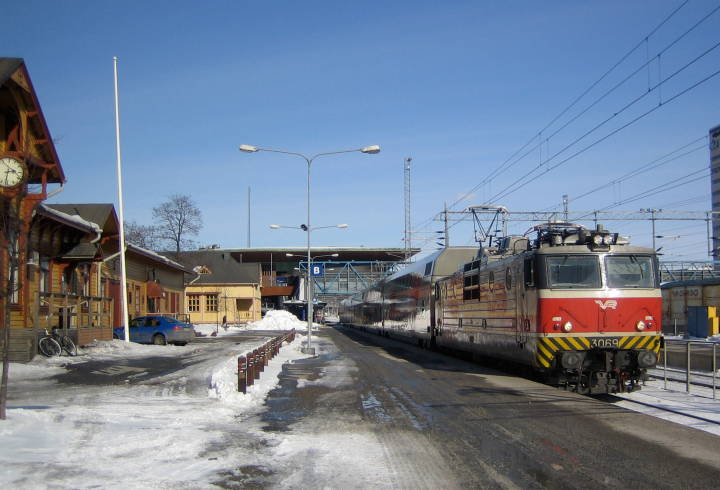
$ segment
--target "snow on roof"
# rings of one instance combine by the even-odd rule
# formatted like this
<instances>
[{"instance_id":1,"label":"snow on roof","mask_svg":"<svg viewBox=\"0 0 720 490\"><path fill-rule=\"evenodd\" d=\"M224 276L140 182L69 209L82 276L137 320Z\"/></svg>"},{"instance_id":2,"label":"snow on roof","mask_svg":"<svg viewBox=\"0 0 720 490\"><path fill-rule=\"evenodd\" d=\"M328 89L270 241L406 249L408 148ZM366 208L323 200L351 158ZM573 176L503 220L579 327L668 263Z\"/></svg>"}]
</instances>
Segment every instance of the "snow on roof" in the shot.
<instances>
[{"instance_id":1,"label":"snow on roof","mask_svg":"<svg viewBox=\"0 0 720 490\"><path fill-rule=\"evenodd\" d=\"M162 262L174 268L179 269L183 271L189 273L194 272L181 264L155 252L133 244L127 242L126 246L127 248L160 262Z\"/></svg>"},{"instance_id":2,"label":"snow on roof","mask_svg":"<svg viewBox=\"0 0 720 490\"><path fill-rule=\"evenodd\" d=\"M73 215L65 213L49 207L44 204L39 204L39 210L47 216L59 219L71 225L75 225L87 231L93 232L99 235L102 233L101 227L97 224L93 222L85 220L78 215Z\"/></svg>"}]
</instances>

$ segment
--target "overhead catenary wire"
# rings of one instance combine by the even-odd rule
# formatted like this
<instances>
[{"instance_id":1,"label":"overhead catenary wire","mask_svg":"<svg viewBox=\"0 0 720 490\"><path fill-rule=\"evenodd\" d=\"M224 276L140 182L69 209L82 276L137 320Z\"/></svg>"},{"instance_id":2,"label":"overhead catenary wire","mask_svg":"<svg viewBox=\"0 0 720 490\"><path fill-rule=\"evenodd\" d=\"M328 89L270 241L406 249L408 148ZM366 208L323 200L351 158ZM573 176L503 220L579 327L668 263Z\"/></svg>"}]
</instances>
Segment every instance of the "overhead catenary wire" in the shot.
<instances>
[{"instance_id":1,"label":"overhead catenary wire","mask_svg":"<svg viewBox=\"0 0 720 490\"><path fill-rule=\"evenodd\" d=\"M706 149L707 135L703 135L679 147L635 168L629 172L575 196L572 196L572 200L576 201L612 186L625 182L625 181L661 167L668 164L676 161L681 158L692 154L698 151ZM696 144L701 141L704 143L683 153L675 155L676 153ZM560 206L557 204L543 210L546 211L556 209Z\"/></svg>"},{"instance_id":2,"label":"overhead catenary wire","mask_svg":"<svg viewBox=\"0 0 720 490\"><path fill-rule=\"evenodd\" d=\"M718 47L719 43L705 51L665 78L658 78L659 82L654 86L648 86L648 92L638 96L594 128L553 155L541 160L542 172L534 175L539 170L539 166L499 192L494 194L487 202L493 202L516 192L529 183L541 177L595 146L664 106L674 101L700 85L717 76L720 71L713 73L667 98L659 101L658 105L643 113L628 122L597 139L566 158L548 167L548 163L553 162L575 145L631 107L650 93L659 92L661 87ZM673 40L651 58L649 54L648 39L653 35L664 25L683 7L689 2L685 1L679 6L639 42L597 80L554 117L535 135L517 150L499 166L492 171L485 179L469 191L456 198L449 207L455 207L481 186L491 181L505 169L509 169L508 165L515 165L514 159L526 151L522 158L533 150L527 151L535 141L534 149L541 145L545 144L551 136L542 141L541 136L574 107L624 61L641 46L645 44L647 56L646 61L628 77L623 80L628 80L639 71L645 68L649 68L649 64L655 60L659 60L662 55L678 43L690 33L719 10L720 6L714 8ZM599 190L637 176L699 150L703 147L692 148L681 155L671 155L684 147L680 147L664 157L657 159L634 171L626 174L605 185L588 191L583 197ZM582 110L580 114L573 117L570 122L577 120L579 116L586 112L623 83L621 82L602 95ZM426 226L433 221L434 216L423 221L416 229ZM684 148L688 147L708 136L704 136L687 144ZM559 130L566 128L570 123L565 123ZM663 192L663 189L655 189L654 193ZM663 161L663 158L671 156L670 160ZM459 223L453 222L449 227L453 227ZM552 135L558 134L557 130Z\"/></svg>"},{"instance_id":3,"label":"overhead catenary wire","mask_svg":"<svg viewBox=\"0 0 720 490\"><path fill-rule=\"evenodd\" d=\"M496 201L516 192L531 182L535 181L541 176L557 168L630 126L643 119L657 110L666 106L680 97L720 74L720 69L709 75L672 96L660 105L655 106L626 123L598 139L557 163L544 169L543 173L532 177L528 178L531 174L541 168L541 166L537 166L516 180L490 199L488 202ZM580 137L548 159L543 165L547 165L547 163L597 129L606 122L617 116L618 112L605 121ZM676 75L679 71L664 80L666 81ZM718 43L710 49L716 49L720 44ZM703 55L707 54L711 50L707 50ZM622 111L626 110L630 106L626 106ZM528 179L524 183L523 179Z\"/></svg>"},{"instance_id":4,"label":"overhead catenary wire","mask_svg":"<svg viewBox=\"0 0 720 490\"><path fill-rule=\"evenodd\" d=\"M508 166L508 163L515 159L515 157L531 144L536 138L548 129L606 78L611 73L618 67L674 16L689 2L686 0L666 17L653 29L646 35L603 74L539 131L519 149L517 150L509 157L497 168L490 173L486 178L470 190L462 195L448 207L453 209L458 203L463 201L467 195L471 194L501 173L503 169L507 170L538 147L541 141L524 154L517 160ZM673 46L718 10L719 7L702 17L703 18L677 38L661 52L665 52ZM648 65L649 61L641 66L640 70ZM553 135L557 135L557 130Z\"/></svg>"}]
</instances>

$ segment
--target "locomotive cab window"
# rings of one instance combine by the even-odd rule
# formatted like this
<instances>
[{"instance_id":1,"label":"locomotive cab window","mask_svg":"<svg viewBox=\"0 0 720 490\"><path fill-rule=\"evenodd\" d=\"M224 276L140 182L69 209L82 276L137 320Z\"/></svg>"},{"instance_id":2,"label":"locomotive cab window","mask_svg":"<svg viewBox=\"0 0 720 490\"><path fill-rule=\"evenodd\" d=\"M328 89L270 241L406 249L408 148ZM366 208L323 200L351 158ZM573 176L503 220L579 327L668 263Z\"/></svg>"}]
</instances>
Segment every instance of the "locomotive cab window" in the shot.
<instances>
[{"instance_id":1,"label":"locomotive cab window","mask_svg":"<svg viewBox=\"0 0 720 490\"><path fill-rule=\"evenodd\" d=\"M553 288L601 288L599 260L597 256L569 255L563 256L550 256L546 257L547 278L548 287Z\"/></svg>"},{"instance_id":2,"label":"locomotive cab window","mask_svg":"<svg viewBox=\"0 0 720 490\"><path fill-rule=\"evenodd\" d=\"M605 265L607 277L607 285L611 288L652 288L657 287L656 275L654 269L654 261L652 257L648 256L634 256L607 256L605 260Z\"/></svg>"},{"instance_id":3,"label":"locomotive cab window","mask_svg":"<svg viewBox=\"0 0 720 490\"><path fill-rule=\"evenodd\" d=\"M528 258L530 259L525 259L524 264L524 278L525 286L530 287L535 287L535 273L534 262L532 258Z\"/></svg>"}]
</instances>

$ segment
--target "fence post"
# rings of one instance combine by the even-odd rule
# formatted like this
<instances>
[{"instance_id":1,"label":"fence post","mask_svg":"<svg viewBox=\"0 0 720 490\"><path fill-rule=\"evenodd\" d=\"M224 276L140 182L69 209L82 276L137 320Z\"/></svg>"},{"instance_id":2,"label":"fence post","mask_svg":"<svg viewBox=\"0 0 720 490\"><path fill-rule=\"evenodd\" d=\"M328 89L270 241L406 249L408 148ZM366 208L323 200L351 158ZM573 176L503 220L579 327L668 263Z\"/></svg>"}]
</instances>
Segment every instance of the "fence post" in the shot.
<instances>
[{"instance_id":1,"label":"fence post","mask_svg":"<svg viewBox=\"0 0 720 490\"><path fill-rule=\"evenodd\" d=\"M689 340L686 345L687 345L687 350L686 383L686 391L689 395L690 391L690 378L691 356L691 344Z\"/></svg>"},{"instance_id":2,"label":"fence post","mask_svg":"<svg viewBox=\"0 0 720 490\"><path fill-rule=\"evenodd\" d=\"M668 344L667 342L663 342L663 346L664 374L664 389L667 390L667 348Z\"/></svg>"},{"instance_id":3,"label":"fence post","mask_svg":"<svg viewBox=\"0 0 720 490\"><path fill-rule=\"evenodd\" d=\"M264 368L263 363L261 358L261 354L259 349L254 349L253 353L255 360L255 368L254 378L259 380L261 372L265 369Z\"/></svg>"},{"instance_id":4,"label":"fence post","mask_svg":"<svg viewBox=\"0 0 720 490\"><path fill-rule=\"evenodd\" d=\"M247 358L241 355L238 359L238 392L247 393Z\"/></svg>"},{"instance_id":5,"label":"fence post","mask_svg":"<svg viewBox=\"0 0 720 490\"><path fill-rule=\"evenodd\" d=\"M715 401L716 397L716 380L717 362L717 358L716 351L717 343L713 343L713 350L712 348L713 356L712 368L713 372L713 398Z\"/></svg>"},{"instance_id":6,"label":"fence post","mask_svg":"<svg viewBox=\"0 0 720 490\"><path fill-rule=\"evenodd\" d=\"M247 354L247 365L248 369L247 374L247 385L250 386L254 384L255 374L255 360L252 352Z\"/></svg>"}]
</instances>

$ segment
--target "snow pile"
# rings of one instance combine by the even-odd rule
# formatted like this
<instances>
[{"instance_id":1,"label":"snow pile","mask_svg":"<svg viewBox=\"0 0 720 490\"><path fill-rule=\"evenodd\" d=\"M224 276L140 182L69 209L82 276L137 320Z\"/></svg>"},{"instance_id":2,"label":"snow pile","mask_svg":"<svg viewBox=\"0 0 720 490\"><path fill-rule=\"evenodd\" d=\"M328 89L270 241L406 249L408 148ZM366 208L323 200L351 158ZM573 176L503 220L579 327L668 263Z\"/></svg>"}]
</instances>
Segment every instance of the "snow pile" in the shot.
<instances>
[{"instance_id":1,"label":"snow pile","mask_svg":"<svg viewBox=\"0 0 720 490\"><path fill-rule=\"evenodd\" d=\"M307 323L300 320L295 316L289 312L284 310L269 310L262 320L254 322L248 323L247 329L252 330L289 330L294 329L299 330L306 327Z\"/></svg>"}]
</instances>

